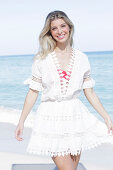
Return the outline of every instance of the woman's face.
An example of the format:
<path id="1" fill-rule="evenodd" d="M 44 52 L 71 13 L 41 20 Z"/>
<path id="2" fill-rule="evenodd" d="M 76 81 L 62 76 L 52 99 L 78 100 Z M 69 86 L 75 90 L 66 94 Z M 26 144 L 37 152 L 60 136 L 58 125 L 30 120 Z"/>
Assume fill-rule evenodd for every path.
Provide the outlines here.
<path id="1" fill-rule="evenodd" d="M 69 38 L 70 31 L 69 33 L 70 29 L 69 26 L 63 19 L 55 19 L 57 20 L 53 20 L 51 23 L 50 27 L 50 31 L 52 36 L 57 42 L 58 43 L 62 43 L 66 42 Z"/>

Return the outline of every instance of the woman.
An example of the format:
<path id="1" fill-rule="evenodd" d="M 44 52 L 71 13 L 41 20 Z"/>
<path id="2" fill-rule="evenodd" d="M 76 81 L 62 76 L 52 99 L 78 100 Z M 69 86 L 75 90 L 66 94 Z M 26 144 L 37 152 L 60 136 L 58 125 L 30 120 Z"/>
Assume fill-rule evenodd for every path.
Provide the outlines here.
<path id="1" fill-rule="evenodd" d="M 41 98 L 41 102 L 37 110 L 37 113 L 35 118 L 33 130 L 27 150 L 28 153 L 39 154 L 43 154 L 50 155 L 55 163 L 59 170 L 77 170 L 77 166 L 80 159 L 81 151 L 87 149 L 92 148 L 98 144 L 110 142 L 113 143 L 113 124 L 110 117 L 102 105 L 98 97 L 93 89 L 95 82 L 91 75 L 91 71 L 90 64 L 88 58 L 85 54 L 78 50 L 73 48 L 73 41 L 74 25 L 65 13 L 61 11 L 54 11 L 49 13 L 46 19 L 44 27 L 39 37 L 40 47 L 38 54 L 36 56 L 32 66 L 32 78 L 28 80 L 24 83 L 29 84 L 29 90 L 25 100 L 24 106 L 22 111 L 18 125 L 15 132 L 16 139 L 20 141 L 23 140 L 21 136 L 24 128 L 24 122 L 31 110 L 37 98 L 40 90 L 42 93 Z M 83 89 L 85 95 L 88 100 L 95 109 L 104 119 L 105 123 L 102 122 L 95 117 L 78 98 L 82 89 Z"/>

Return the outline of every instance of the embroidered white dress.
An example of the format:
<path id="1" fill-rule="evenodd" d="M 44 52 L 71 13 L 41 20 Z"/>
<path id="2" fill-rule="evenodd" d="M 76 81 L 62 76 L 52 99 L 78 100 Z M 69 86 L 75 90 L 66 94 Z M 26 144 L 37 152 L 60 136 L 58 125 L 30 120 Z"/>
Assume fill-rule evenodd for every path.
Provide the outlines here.
<path id="1" fill-rule="evenodd" d="M 91 76 L 91 70 L 89 61 L 87 55 L 77 49 L 73 49 L 67 72 L 61 69 L 60 65 L 56 56 L 56 52 L 52 52 L 47 55 L 45 59 L 39 59 L 35 60 L 32 66 L 32 77 L 26 80 L 24 84 L 29 84 L 29 88 L 39 91 L 41 91 L 41 101 L 36 114 L 32 131 L 31 137 L 27 148 L 27 152 L 30 153 L 40 155 L 40 154 L 54 156 L 66 155 L 70 153 L 74 155 L 80 154 L 81 151 L 89 149 L 97 146 L 103 143 L 113 143 L 113 135 L 108 133 L 108 129 L 105 123 L 99 120 L 91 113 L 89 111 L 85 105 L 81 101 L 78 97 L 83 89 L 87 88 L 91 88 L 95 86 L 95 80 Z"/>

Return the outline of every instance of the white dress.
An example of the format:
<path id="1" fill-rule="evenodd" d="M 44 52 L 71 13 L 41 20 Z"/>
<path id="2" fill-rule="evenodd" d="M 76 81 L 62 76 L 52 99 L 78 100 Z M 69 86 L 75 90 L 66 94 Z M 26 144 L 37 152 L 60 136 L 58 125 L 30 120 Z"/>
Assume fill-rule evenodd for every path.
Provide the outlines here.
<path id="1" fill-rule="evenodd" d="M 91 76 L 91 71 L 90 64 L 88 58 L 84 53 L 77 49 L 73 49 L 67 72 L 62 71 L 55 52 L 49 53 L 44 60 L 39 58 L 35 60 L 32 66 L 32 77 L 24 82 L 25 84 L 29 84 L 29 88 L 36 90 L 41 92 L 41 101 L 36 114 L 31 136 L 27 149 L 27 152 L 31 154 L 42 155 L 58 156 L 62 155 L 66 155 L 70 153 L 74 155 L 80 154 L 81 151 L 89 149 L 97 146 L 103 143 L 109 143 L 113 144 L 113 136 L 110 132 L 108 135 L 108 129 L 106 124 L 99 120 L 91 113 L 89 111 L 85 105 L 81 101 L 78 97 L 83 89 L 87 88 L 91 88 L 95 86 L 95 80 Z"/>

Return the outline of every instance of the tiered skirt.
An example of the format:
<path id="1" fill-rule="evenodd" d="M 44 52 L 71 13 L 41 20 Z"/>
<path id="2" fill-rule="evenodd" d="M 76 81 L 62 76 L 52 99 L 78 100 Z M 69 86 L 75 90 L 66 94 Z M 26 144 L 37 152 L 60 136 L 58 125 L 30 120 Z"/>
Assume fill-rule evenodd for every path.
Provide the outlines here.
<path id="1" fill-rule="evenodd" d="M 93 115 L 81 101 L 80 99 L 76 98 L 75 99 L 67 100 L 59 102 L 57 101 L 52 102 L 52 101 L 41 102 L 37 110 L 31 136 L 29 142 L 27 149 L 27 152 L 31 154 L 40 155 L 59 156 L 63 156 L 68 154 L 75 155 L 80 154 L 80 152 L 88 149 L 93 148 L 103 143 L 109 143 L 113 144 L 113 137 L 112 133 L 108 133 L 108 129 L 106 124 L 98 119 L 97 118 L 97 117 Z"/>

